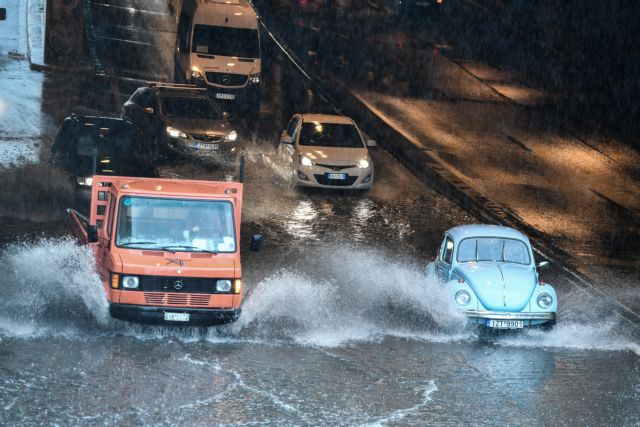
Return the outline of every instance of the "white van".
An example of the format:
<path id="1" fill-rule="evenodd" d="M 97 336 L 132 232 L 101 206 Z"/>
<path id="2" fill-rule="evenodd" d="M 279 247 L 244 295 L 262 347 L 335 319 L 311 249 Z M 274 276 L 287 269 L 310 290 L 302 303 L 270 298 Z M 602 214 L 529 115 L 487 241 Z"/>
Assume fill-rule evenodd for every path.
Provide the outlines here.
<path id="1" fill-rule="evenodd" d="M 186 0 L 183 5 L 179 18 L 176 45 L 174 80 L 180 83 L 189 83 L 208 87 L 211 97 L 218 101 L 235 103 L 240 107 L 255 110 L 259 109 L 260 95 L 260 80 L 261 64 L 260 41 L 257 16 L 251 5 L 245 0 Z"/>

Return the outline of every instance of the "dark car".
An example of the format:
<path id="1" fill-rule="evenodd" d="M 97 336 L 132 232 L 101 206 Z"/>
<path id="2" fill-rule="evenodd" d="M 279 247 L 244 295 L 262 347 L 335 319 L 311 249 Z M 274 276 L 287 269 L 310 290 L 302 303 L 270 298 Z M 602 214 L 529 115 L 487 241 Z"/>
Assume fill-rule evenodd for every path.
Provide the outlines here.
<path id="1" fill-rule="evenodd" d="M 118 118 L 87 116 L 72 114 L 64 120 L 57 133 L 51 152 L 52 161 L 62 166 L 70 172 L 76 184 L 80 186 L 91 186 L 93 175 L 153 176 L 153 150 L 144 136 L 132 123 Z"/>
<path id="2" fill-rule="evenodd" d="M 216 103 L 211 100 L 205 89 L 199 89 L 191 85 L 162 84 L 156 83 L 137 89 L 125 103 L 122 110 L 122 118 L 132 121 L 149 139 L 153 140 L 159 152 L 166 153 L 172 149 L 184 154 L 235 154 L 237 134 L 233 126 Z"/>

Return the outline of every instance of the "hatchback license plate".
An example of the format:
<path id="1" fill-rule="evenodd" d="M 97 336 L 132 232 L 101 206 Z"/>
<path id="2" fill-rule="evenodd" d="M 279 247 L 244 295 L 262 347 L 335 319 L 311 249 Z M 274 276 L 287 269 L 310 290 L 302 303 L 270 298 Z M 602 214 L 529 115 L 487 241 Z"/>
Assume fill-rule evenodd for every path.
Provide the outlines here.
<path id="1" fill-rule="evenodd" d="M 165 321 L 169 321 L 188 322 L 190 319 L 190 314 L 188 313 L 179 313 L 165 312 L 164 315 L 164 319 Z"/>
<path id="2" fill-rule="evenodd" d="M 524 326 L 524 322 L 521 320 L 496 320 L 490 319 L 486 321 L 486 326 L 490 328 L 501 329 L 522 329 Z"/>
<path id="3" fill-rule="evenodd" d="M 340 173 L 327 173 L 327 179 L 336 180 L 345 180 L 346 178 L 346 174 Z"/>
<path id="4" fill-rule="evenodd" d="M 235 94 L 220 93 L 216 93 L 215 96 L 216 98 L 221 99 L 230 100 L 234 100 L 235 98 Z"/>

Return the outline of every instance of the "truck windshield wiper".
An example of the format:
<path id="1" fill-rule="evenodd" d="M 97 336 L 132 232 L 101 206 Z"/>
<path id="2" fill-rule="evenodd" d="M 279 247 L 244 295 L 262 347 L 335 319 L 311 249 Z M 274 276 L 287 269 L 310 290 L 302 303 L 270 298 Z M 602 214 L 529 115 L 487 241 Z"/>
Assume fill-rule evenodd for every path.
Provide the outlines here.
<path id="1" fill-rule="evenodd" d="M 175 248 L 186 249 L 195 250 L 201 252 L 209 253 L 218 255 L 218 252 L 200 248 L 195 246 L 183 245 L 170 245 L 162 247 L 163 250 L 166 250 L 172 252 L 176 252 L 171 250 L 171 248 Z"/>
<path id="2" fill-rule="evenodd" d="M 157 243 L 158 242 L 146 241 L 135 241 L 133 242 L 128 242 L 120 244 L 120 246 L 128 246 L 132 245 L 145 244 L 145 245 L 150 244 L 156 245 Z"/>

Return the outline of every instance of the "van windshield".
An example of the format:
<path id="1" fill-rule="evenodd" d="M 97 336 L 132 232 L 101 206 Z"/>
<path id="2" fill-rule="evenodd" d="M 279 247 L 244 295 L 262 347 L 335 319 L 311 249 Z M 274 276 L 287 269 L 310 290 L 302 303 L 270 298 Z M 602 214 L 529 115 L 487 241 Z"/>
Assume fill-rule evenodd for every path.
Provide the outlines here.
<path id="1" fill-rule="evenodd" d="M 236 252 L 236 243 L 233 210 L 232 203 L 225 201 L 208 201 L 126 196 L 121 198 L 119 205 L 116 235 L 116 246 L 120 247 L 140 249 L 163 249 L 177 252 L 192 251 Z"/>
<path id="2" fill-rule="evenodd" d="M 223 27 L 204 25 L 197 24 L 194 29 L 192 47 L 192 51 L 195 53 L 246 58 L 259 58 L 259 44 L 258 31 L 255 29 L 247 29 Z"/>

